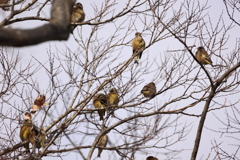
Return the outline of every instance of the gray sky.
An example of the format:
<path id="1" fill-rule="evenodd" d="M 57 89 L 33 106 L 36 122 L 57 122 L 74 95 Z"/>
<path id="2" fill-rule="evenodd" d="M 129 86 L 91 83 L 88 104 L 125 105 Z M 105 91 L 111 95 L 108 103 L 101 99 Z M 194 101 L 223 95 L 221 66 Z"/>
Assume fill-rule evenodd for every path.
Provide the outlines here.
<path id="1" fill-rule="evenodd" d="M 209 159 L 213 159 L 211 149 L 213 141 L 222 142 L 221 147 L 230 153 L 234 153 L 236 150 L 236 140 L 216 132 L 211 131 L 208 129 L 218 130 L 224 126 L 215 118 L 214 114 L 221 118 L 224 122 L 226 118 L 225 113 L 225 108 L 208 113 L 203 131 L 197 159 L 205 159 L 210 155 Z M 66 46 L 73 52 L 80 52 L 81 48 L 71 34 L 67 41 L 52 41 L 29 47 L 15 48 L 8 48 L 9 52 L 13 50 L 14 54 L 19 52 L 22 57 L 21 62 L 23 66 L 34 57 L 36 59 L 47 66 L 49 66 L 48 52 L 59 53 L 66 51 Z M 150 73 L 139 76 L 140 80 L 142 81 L 141 86 L 153 81 L 157 84 L 157 88 L 159 88 L 163 85 L 160 78 L 155 77 L 157 71 L 155 71 L 157 66 L 156 63 L 161 61 L 163 55 L 171 57 L 173 53 L 167 50 L 182 50 L 185 48 L 175 38 L 167 38 L 153 45 L 144 51 L 142 58 L 138 67 L 145 67 L 147 59 L 152 62 L 156 62 L 149 68 Z M 190 159 L 193 146 L 199 121 L 200 118 L 186 116 L 182 116 L 179 123 L 185 123 L 190 124 L 190 132 L 184 141 L 180 142 L 172 147 L 172 149 L 184 147 L 185 150 L 178 155 L 179 159 L 185 160 Z M 206 22 L 211 22 L 214 27 L 216 25 L 220 15 L 223 14 L 223 19 L 227 27 L 231 22 L 227 16 L 222 0 L 218 3 L 211 1 L 208 2 L 209 9 L 204 12 Z M 150 106 L 163 104 L 172 98 L 178 96 L 182 91 L 180 87 L 179 89 L 156 97 L 148 103 Z M 118 61 L 115 63 L 120 63 L 129 59 L 132 55 L 131 42 L 123 48 L 111 54 L 112 57 L 119 55 Z M 88 20 L 94 16 L 93 10 L 91 5 L 94 2 L 99 8 L 103 0 L 93 1 L 95 0 L 90 0 L 86 1 L 79 1 L 83 4 L 86 15 L 85 21 Z M 41 88 L 41 92 L 46 92 L 49 82 L 47 78 L 46 72 L 42 69 L 33 77 L 38 79 L 39 88 Z M 223 54 L 229 54 L 231 50 L 235 45 L 236 38 L 238 38 L 238 34 L 237 26 L 228 33 L 230 36 L 226 45 L 227 49 L 223 51 Z M 102 38 L 102 41 L 106 40 L 115 32 L 114 23 L 110 23 L 102 28 L 98 35 L 98 38 Z M 18 23 L 12 25 L 13 28 L 30 28 L 38 26 L 46 22 L 34 21 L 28 21 L 24 22 Z M 77 32 L 77 29 L 82 35 L 84 40 L 88 40 L 87 39 L 91 30 L 91 26 L 83 25 L 85 26 L 78 26 L 74 32 L 76 39 L 79 39 Z M 125 42 L 130 42 L 136 31 L 142 32 L 145 28 L 139 19 L 135 22 L 136 29 L 132 28 L 132 33 L 125 38 Z M 205 103 L 201 103 L 185 111 L 190 114 L 201 114 Z M 226 100 L 229 103 L 233 103 L 240 98 L 235 95 L 225 97 L 219 97 L 218 102 L 223 104 Z M 107 146 L 114 146 L 114 144 L 121 144 L 121 137 L 116 137 L 113 132 L 109 132 L 109 137 L 111 143 Z M 158 149 L 160 150 L 153 149 L 157 152 L 152 155 L 155 156 L 160 160 L 165 158 L 164 154 L 165 150 Z M 78 153 L 71 152 L 70 154 L 66 154 L 62 159 L 80 159 Z M 180 108 L 192 102 L 190 101 L 184 101 L 169 107 L 171 107 L 171 109 Z M 113 159 L 111 156 L 113 151 L 108 151 L 104 150 L 101 159 Z M 125 97 L 126 101 L 132 94 L 135 95 L 140 94 L 141 87 L 138 87 Z M 201 45 L 198 39 L 191 39 L 187 42 L 189 46 L 195 45 L 197 46 Z M 139 152 L 136 156 L 136 160 L 145 160 L 148 155 Z M 91 145 L 94 139 L 94 136 L 89 136 L 84 140 L 84 144 Z M 148 45 L 150 38 L 147 31 L 143 32 L 143 37 Z M 126 111 L 121 110 L 116 112 L 117 116 L 127 117 Z M 118 5 L 116 12 L 120 10 L 127 1 L 120 1 Z M 69 78 L 62 73 L 60 78 L 62 82 L 69 80 Z M 0 20 L 8 14 L 9 12 L 0 11 Z M 216 63 L 220 61 L 216 56 L 212 56 L 213 63 Z M 214 75 L 212 68 L 208 65 L 206 70 L 209 70 L 211 75 Z M 51 159 L 61 159 L 57 157 L 49 157 L 51 156 L 42 158 L 45 160 Z M 31 12 L 25 12 L 20 16 L 28 16 L 33 13 Z M 125 33 L 126 28 L 119 32 L 121 38 Z M 36 119 L 40 125 L 41 111 Z M 97 153 L 96 149 L 91 159 L 96 159 Z M 87 156 L 89 150 L 84 148 L 83 153 Z M 43 15 L 49 16 L 47 9 L 45 9 Z M 115 23 L 119 24 L 125 19 L 121 19 Z M 189 58 L 188 64 L 192 63 L 192 57 Z M 73 136 L 73 140 L 79 140 L 77 136 Z M 177 4 L 173 6 L 173 10 L 178 8 Z M 104 68 L 105 64 L 101 64 L 99 68 Z M 109 125 L 117 121 L 116 120 L 112 120 Z M 33 59 L 33 65 L 38 63 Z M 200 2 L 201 4 L 205 4 L 205 0 Z M 171 10 L 169 10 L 169 15 L 169 19 L 171 15 Z M 129 72 L 126 72 L 124 76 L 128 76 Z M 130 19 L 128 19 L 126 24 L 130 23 Z M 196 47 L 192 49 L 195 54 Z M 36 92 L 33 96 L 34 97 L 38 96 Z M 59 64 L 56 60 L 56 66 Z M 116 142 L 116 138 L 120 140 Z M 239 152 L 237 157 L 240 157 Z M 178 52 L 174 54 L 181 54 Z M 183 1 L 179 1 L 180 4 Z M 59 107 L 63 107 L 60 104 Z M 117 159 L 121 159 L 118 156 Z M 19 138 L 17 138 L 20 143 Z"/>

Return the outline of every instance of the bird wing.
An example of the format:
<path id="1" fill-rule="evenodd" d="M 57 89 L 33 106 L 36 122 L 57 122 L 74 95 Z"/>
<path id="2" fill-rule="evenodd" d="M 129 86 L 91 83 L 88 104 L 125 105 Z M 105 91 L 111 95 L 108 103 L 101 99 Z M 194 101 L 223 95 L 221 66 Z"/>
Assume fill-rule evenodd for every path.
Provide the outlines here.
<path id="1" fill-rule="evenodd" d="M 107 103 L 107 99 L 106 95 L 102 94 L 99 96 L 99 101 L 104 105 L 108 104 Z"/>
<path id="2" fill-rule="evenodd" d="M 110 93 L 109 96 L 108 101 L 110 105 L 114 104 L 118 104 L 119 100 L 118 95 L 114 93 Z"/>
<path id="3" fill-rule="evenodd" d="M 145 46 L 145 42 L 143 38 L 142 38 L 139 45 L 139 48 L 143 49 Z"/>
<path id="4" fill-rule="evenodd" d="M 139 44 L 139 40 L 138 42 L 137 38 L 134 38 L 132 42 L 133 54 L 135 53 L 138 48 Z"/>
<path id="5" fill-rule="evenodd" d="M 210 57 L 205 50 L 203 53 L 202 51 L 202 58 L 204 58 L 210 65 L 212 62 L 212 61 Z"/>

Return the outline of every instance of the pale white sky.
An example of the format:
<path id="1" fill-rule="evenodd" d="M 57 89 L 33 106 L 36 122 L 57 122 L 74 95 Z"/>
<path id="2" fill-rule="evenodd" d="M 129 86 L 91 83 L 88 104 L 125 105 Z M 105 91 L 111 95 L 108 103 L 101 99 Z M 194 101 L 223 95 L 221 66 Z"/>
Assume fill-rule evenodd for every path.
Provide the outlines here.
<path id="1" fill-rule="evenodd" d="M 81 49 L 71 34 L 67 41 L 52 41 L 29 47 L 15 48 L 9 48 L 9 51 L 13 49 L 15 53 L 19 52 L 22 57 L 21 63 L 24 65 L 34 57 L 39 61 L 46 64 L 47 67 L 49 64 L 48 54 L 49 50 L 54 53 L 58 52 L 58 53 L 66 51 L 66 47 L 70 48 L 71 51 L 76 52 Z M 197 159 L 206 159 L 210 154 L 213 141 L 222 142 L 221 147 L 230 153 L 234 153 L 237 147 L 229 144 L 237 144 L 235 139 L 214 132 L 204 128 L 200 145 Z M 168 50 L 181 50 L 184 48 L 182 44 L 172 37 L 161 41 L 153 45 L 149 48 L 145 50 L 140 61 L 139 67 L 145 67 L 147 59 L 153 61 L 160 62 L 163 55 L 170 56 Z M 198 125 L 200 118 L 184 116 L 182 116 L 179 122 L 190 124 L 190 132 L 183 142 L 173 145 L 172 149 L 186 149 L 177 156 L 177 159 L 184 160 L 190 159 Z M 209 1 L 208 3 L 209 9 L 204 12 L 206 21 L 210 19 L 213 26 L 215 26 L 221 14 L 223 14 L 223 19 L 227 27 L 232 22 L 228 19 L 222 0 L 217 3 L 214 1 Z M 213 113 L 222 118 L 222 120 L 226 119 L 225 113 L 225 109 L 221 109 L 213 112 L 209 112 L 204 125 L 208 128 L 218 130 L 223 127 L 214 116 Z M 160 95 L 147 103 L 151 106 L 164 104 L 168 100 L 181 94 L 182 90 L 178 89 L 164 95 Z M 144 82 L 139 86 L 143 86 L 152 81 L 156 82 L 158 88 L 162 87 L 161 79 L 155 77 L 157 64 L 155 64 L 148 70 L 155 71 L 138 77 Z M 113 57 L 119 55 L 118 63 L 125 61 L 132 55 L 131 43 L 130 43 L 120 50 L 111 54 Z M 95 0 L 90 0 L 86 1 L 78 1 L 83 4 L 86 15 L 85 21 L 93 17 L 94 15 L 91 4 L 94 2 L 97 6 L 100 6 L 103 0 L 93 1 Z M 45 70 L 40 70 L 33 78 L 37 78 L 39 85 L 43 92 L 46 92 L 49 82 Z M 114 23 L 110 23 L 102 28 L 100 33 L 98 35 L 103 41 L 108 39 L 115 31 Z M 236 38 L 238 38 L 238 27 L 234 27 L 229 34 L 230 36 L 226 46 L 229 49 L 222 51 L 228 54 L 235 45 Z M 31 28 L 46 23 L 39 21 L 27 21 L 22 23 L 17 23 L 12 26 L 14 28 Z M 136 31 L 142 32 L 144 25 L 138 20 L 135 25 L 137 29 L 132 28 L 133 32 L 125 40 L 125 42 L 131 41 Z M 201 114 L 204 104 L 205 103 L 201 103 L 187 110 L 186 113 L 197 114 Z M 113 146 L 121 143 L 121 137 L 116 137 L 112 131 L 109 134 L 109 139 L 111 143 L 107 146 Z M 111 157 L 113 151 L 108 151 L 104 150 L 100 159 L 120 159 L 120 157 Z M 240 98 L 235 95 L 229 97 L 219 98 L 219 103 L 223 103 L 225 100 L 229 102 L 234 102 Z M 92 26 L 82 26 L 82 32 L 84 39 L 87 40 Z M 160 160 L 167 158 L 163 155 L 166 150 L 157 149 L 153 150 L 159 153 L 152 154 Z M 72 152 L 63 157 L 63 159 L 81 159 L 77 152 Z M 192 102 L 193 101 L 182 101 L 184 102 L 167 107 L 172 109 L 176 108 L 180 108 Z M 94 136 L 88 136 L 84 141 L 84 145 L 91 145 L 94 139 Z M 145 160 L 148 155 L 139 152 L 136 156 L 136 160 Z M 198 39 L 190 39 L 187 45 L 201 45 Z M 127 117 L 126 111 L 116 111 L 117 116 Z M 123 7 L 127 0 L 119 2 L 116 13 Z M 143 37 L 148 45 L 150 38 L 147 33 L 147 32 L 143 32 Z M 131 92 L 136 97 L 140 92 L 141 88 L 138 87 Z M 63 83 L 70 79 L 61 72 L 62 77 L 60 78 Z M 0 11 L 0 20 L 10 12 L 6 12 Z M 43 157 L 43 160 L 61 159 L 57 157 Z M 29 16 L 33 12 L 25 12 L 20 16 Z M 119 32 L 121 37 L 124 36 L 126 28 Z M 96 149 L 91 159 L 96 159 L 97 153 Z M 77 39 L 78 39 L 77 31 L 76 30 L 81 28 L 80 25 L 74 32 Z M 86 157 L 88 153 L 88 149 L 84 149 L 83 152 Z M 177 10 L 179 5 L 175 4 L 172 9 Z M 216 57 L 212 57 L 213 62 L 219 61 Z M 49 15 L 46 8 L 44 11 L 44 15 Z M 128 94 L 124 99 L 128 99 L 132 95 Z M 35 120 L 40 120 L 41 112 Z M 108 124 L 113 124 L 117 120 L 113 120 Z M 75 135 L 73 138 L 77 141 L 79 138 Z M 116 25 L 123 21 L 121 18 L 119 23 L 117 20 Z M 199 2 L 205 5 L 205 0 Z M 207 69 L 212 71 L 211 67 L 207 66 Z M 126 72 L 124 76 L 128 76 L 129 72 Z M 172 12 L 170 9 L 168 17 Z M 56 66 L 59 64 L 56 59 Z M 104 67 L 104 63 L 99 67 Z M 212 154 L 209 159 L 213 159 Z M 196 48 L 192 49 L 195 53 Z M 179 4 L 184 1 L 178 1 Z M 37 96 L 36 92 L 33 97 Z M 192 62 L 192 58 L 188 63 Z M 170 130 L 165 132 L 171 132 Z"/>

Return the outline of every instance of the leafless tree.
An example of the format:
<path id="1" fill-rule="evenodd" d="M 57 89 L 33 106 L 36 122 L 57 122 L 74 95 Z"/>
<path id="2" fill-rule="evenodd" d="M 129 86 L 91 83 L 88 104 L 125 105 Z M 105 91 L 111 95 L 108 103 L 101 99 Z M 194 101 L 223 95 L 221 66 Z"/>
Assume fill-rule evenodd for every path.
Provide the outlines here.
<path id="1" fill-rule="evenodd" d="M 65 43 L 65 49 L 52 49 L 52 44 L 49 45 L 48 53 L 48 60 L 42 61 L 33 55 L 30 62 L 24 65 L 21 60 L 21 56 L 16 50 L 4 47 L 1 48 L 0 69 L 1 80 L 0 101 L 1 105 L 0 124 L 0 159 L 41 159 L 42 157 L 61 158 L 75 154 L 81 159 L 94 159 L 94 150 L 104 148 L 103 159 L 146 159 L 147 155 L 153 155 L 162 159 L 181 159 L 186 151 L 190 149 L 189 156 L 192 160 L 199 159 L 199 149 L 205 140 L 202 134 L 207 131 L 224 135 L 231 133 L 232 138 L 239 140 L 234 133 L 238 133 L 239 129 L 238 111 L 237 106 L 240 100 L 237 96 L 239 92 L 239 54 L 240 45 L 239 40 L 234 39 L 234 46 L 229 36 L 240 26 L 228 6 L 238 9 L 234 0 L 230 1 L 223 0 L 222 4 L 226 6 L 229 19 L 225 19 L 223 13 L 213 20 L 208 13 L 211 9 L 207 2 L 190 0 L 131 0 L 125 1 L 103 0 L 84 7 L 85 11 L 91 11 L 91 15 L 86 14 L 85 21 L 78 24 L 77 29 L 73 31 L 74 42 L 78 44 L 78 48 L 74 48 Z M 8 15 L 0 23 L 0 45 L 9 46 L 28 46 L 51 40 L 67 40 L 70 33 L 70 16 L 74 2 L 70 0 L 62 1 L 58 0 L 52 1 L 48 0 L 44 2 L 36 0 L 28 1 L 12 1 L 8 4 L 0 4 L 0 7 L 9 7 Z M 21 142 L 18 134 L 23 123 L 23 116 L 25 112 L 31 112 L 34 101 L 41 94 L 46 95 L 46 104 L 39 108 L 33 115 L 33 123 L 46 134 L 47 143 L 38 151 L 31 145 L 31 152 L 27 154 L 22 146 L 30 141 Z M 103 121 L 99 121 L 98 109 L 93 108 L 93 97 L 99 93 L 108 94 L 111 88 L 116 88 L 119 94 L 120 101 L 117 107 L 106 106 L 106 114 Z M 234 151 L 227 150 L 223 143 L 217 140 L 212 140 L 212 149 L 203 156 L 208 159 L 237 159 L 239 152 L 239 144 L 233 145 Z M 139 52 L 132 54 L 131 42 L 136 31 L 141 32 L 146 44 L 143 55 L 138 64 L 134 64 L 134 58 Z M 195 53 L 198 46 L 204 46 L 214 62 L 213 67 L 199 63 L 195 57 Z M 23 23 L 28 20 L 46 21 L 44 25 L 34 29 L 28 30 L 5 28 L 10 25 L 19 22 Z M 140 92 L 143 86 L 153 81 L 157 87 L 157 94 L 152 98 L 145 98 Z M 214 124 L 205 125 L 211 115 L 221 122 L 219 128 L 214 128 Z M 97 145 L 101 137 L 106 134 L 110 137 L 106 147 L 101 147 Z M 190 136 L 195 136 L 195 141 L 190 145 L 184 145 Z M 49 6 L 52 6 L 50 18 L 41 13 L 49 11 Z M 21 13 L 29 10 L 34 14 L 22 17 Z M 164 48 L 165 44 L 169 45 L 169 49 Z M 223 131 L 221 126 L 228 126 Z M 222 119 L 223 114 L 228 118 Z M 197 130 L 192 126 L 198 125 Z"/>

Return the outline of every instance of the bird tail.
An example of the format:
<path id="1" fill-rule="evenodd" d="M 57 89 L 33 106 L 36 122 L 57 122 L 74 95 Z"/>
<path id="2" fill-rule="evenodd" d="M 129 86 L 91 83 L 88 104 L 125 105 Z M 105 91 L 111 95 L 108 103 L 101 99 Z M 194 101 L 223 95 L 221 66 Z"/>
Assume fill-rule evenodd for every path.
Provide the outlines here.
<path id="1" fill-rule="evenodd" d="M 25 144 L 24 146 L 26 150 L 25 152 L 28 153 L 30 153 L 29 144 L 29 143 Z"/>
<path id="2" fill-rule="evenodd" d="M 98 110 L 99 117 L 100 115 L 100 120 L 103 120 L 103 118 L 105 114 L 105 110 L 103 109 L 99 111 Z"/>
<path id="3" fill-rule="evenodd" d="M 78 26 L 74 25 L 71 25 L 71 34 L 73 34 L 74 29 Z"/>
<path id="4" fill-rule="evenodd" d="M 134 63 L 138 64 L 139 57 L 137 55 L 135 58 L 135 62 Z"/>
<path id="5" fill-rule="evenodd" d="M 98 149 L 98 153 L 97 157 L 99 157 L 100 159 L 101 155 L 103 149 Z"/>

